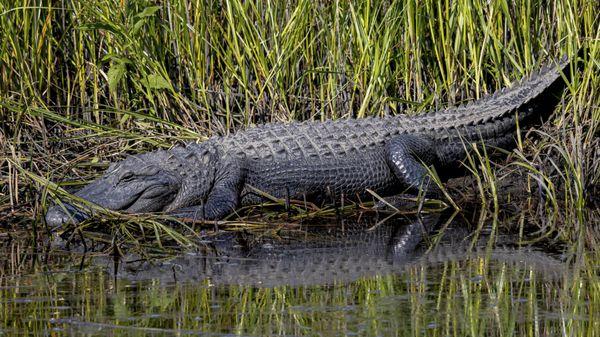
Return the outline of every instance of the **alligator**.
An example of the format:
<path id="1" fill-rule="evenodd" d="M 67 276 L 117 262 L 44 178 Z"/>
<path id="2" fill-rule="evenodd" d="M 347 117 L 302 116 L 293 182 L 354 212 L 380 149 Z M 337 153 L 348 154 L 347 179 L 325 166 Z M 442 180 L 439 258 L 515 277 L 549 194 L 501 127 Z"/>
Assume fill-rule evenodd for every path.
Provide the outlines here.
<path id="1" fill-rule="evenodd" d="M 556 256 L 533 246 L 520 247 L 513 243 L 519 241 L 515 234 L 497 235 L 494 245 L 488 246 L 490 236 L 482 235 L 475 243 L 469 236 L 469 231 L 464 223 L 454 221 L 441 232 L 434 234 L 440 237 L 436 245 L 426 244 L 423 239 L 436 231 L 446 219 L 438 213 L 418 217 L 394 219 L 373 228 L 376 218 L 345 219 L 344 230 L 325 228 L 310 224 L 304 229 L 293 232 L 281 233 L 279 237 L 267 237 L 262 232 L 245 234 L 220 231 L 215 236 L 202 240 L 209 247 L 204 251 L 191 253 L 162 260 L 141 258 L 135 255 L 122 257 L 117 265 L 112 257 L 98 257 L 93 263 L 104 268 L 116 277 L 133 281 L 144 280 L 160 280 L 161 284 L 209 281 L 213 285 L 240 285 L 261 287 L 294 286 L 307 286 L 345 284 L 361 279 L 402 273 L 415 267 L 435 268 L 440 265 L 457 261 L 488 261 L 490 265 L 511 266 L 515 269 L 533 272 L 541 279 L 547 280 L 560 279 L 570 271 L 569 264 Z"/>
<path id="2" fill-rule="evenodd" d="M 262 203 L 266 196 L 289 200 L 335 200 L 340 197 L 359 198 L 366 196 L 368 189 L 382 196 L 405 193 L 435 198 L 440 196 L 440 188 L 429 180 L 433 168 L 442 182 L 465 173 L 462 163 L 472 143 L 492 148 L 509 149 L 514 148 L 516 129 L 537 125 L 552 113 L 559 101 L 567 82 L 569 61 L 564 58 L 519 81 L 515 85 L 470 103 L 415 116 L 399 115 L 395 116 L 282 123 L 268 123 L 224 136 L 214 136 L 203 142 L 176 146 L 168 150 L 160 150 L 131 156 L 110 166 L 102 176 L 79 191 L 75 195 L 103 208 L 131 213 L 161 212 L 176 217 L 194 221 L 223 219 L 241 206 Z M 79 222 L 93 215 L 93 210 L 64 203 L 59 203 L 48 210 L 45 220 L 52 227 Z"/>

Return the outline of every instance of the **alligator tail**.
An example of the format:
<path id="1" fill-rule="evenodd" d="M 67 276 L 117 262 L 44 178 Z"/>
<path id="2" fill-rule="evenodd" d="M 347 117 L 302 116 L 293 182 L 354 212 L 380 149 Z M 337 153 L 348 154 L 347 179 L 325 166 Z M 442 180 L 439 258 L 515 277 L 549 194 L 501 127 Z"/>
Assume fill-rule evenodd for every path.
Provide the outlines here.
<path id="1" fill-rule="evenodd" d="M 526 127 L 537 124 L 550 116 L 559 102 L 575 68 L 578 57 L 572 58 L 573 62 L 566 57 L 557 62 L 546 66 L 534 73 L 522 79 L 514 85 L 483 98 L 466 104 L 423 116 L 424 122 L 431 125 L 441 140 L 456 140 L 460 138 L 467 141 L 483 140 L 486 144 L 495 145 L 495 139 L 500 147 L 503 141 L 514 135 L 517 119 L 521 127 Z"/>

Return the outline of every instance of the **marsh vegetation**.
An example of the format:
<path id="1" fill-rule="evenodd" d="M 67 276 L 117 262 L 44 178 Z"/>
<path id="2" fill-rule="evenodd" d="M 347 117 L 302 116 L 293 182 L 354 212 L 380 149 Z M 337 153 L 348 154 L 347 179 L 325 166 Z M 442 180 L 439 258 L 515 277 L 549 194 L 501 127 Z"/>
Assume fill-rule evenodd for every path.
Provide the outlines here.
<path id="1" fill-rule="evenodd" d="M 600 94 L 600 21 L 597 0 L 447 1 L 424 0 L 312 1 L 92 0 L 0 0 L 0 218 L 3 264 L 0 280 L 0 331 L 68 332 L 81 321 L 89 335 L 104 327 L 129 335 L 195 330 L 256 335 L 302 334 L 419 335 L 543 335 L 596 336 L 600 330 L 600 227 Z M 340 209 L 297 206 L 288 211 L 275 199 L 272 206 L 247 210 L 244 216 L 204 227 L 169 223 L 162 215 L 136 216 L 110 213 L 74 228 L 48 229 L 42 215 L 54 200 L 74 201 L 69 193 L 98 176 L 109 163 L 133 154 L 231 132 L 260 123 L 297 120 L 318 120 L 421 113 L 474 100 L 507 86 L 563 55 L 575 55 L 581 47 L 581 69 L 573 78 L 551 120 L 536 130 L 519 130 L 517 148 L 499 159 L 477 150 L 464 162 L 469 175 L 446 185 L 448 199 L 426 205 L 431 212 L 444 204 L 458 211 L 471 231 L 468 240 L 485 237 L 491 248 L 502 233 L 514 233 L 516 246 L 535 244 L 560 249 L 561 259 L 569 268 L 561 277 L 546 282 L 528 265 L 498 263 L 481 257 L 434 265 L 413 266 L 400 273 L 370 276 L 344 284 L 302 287 L 211 286 L 205 283 L 161 284 L 152 280 L 134 282 L 111 279 L 103 268 L 92 267 L 72 272 L 89 264 L 49 242 L 57 240 L 94 247 L 94 254 L 164 256 L 198 249 L 202 240 L 220 230 L 276 235 L 283 229 L 297 228 L 305 219 L 322 217 L 338 221 Z M 355 204 L 340 211 L 349 217 L 357 213 Z M 140 328 L 119 330 L 121 325 Z"/>

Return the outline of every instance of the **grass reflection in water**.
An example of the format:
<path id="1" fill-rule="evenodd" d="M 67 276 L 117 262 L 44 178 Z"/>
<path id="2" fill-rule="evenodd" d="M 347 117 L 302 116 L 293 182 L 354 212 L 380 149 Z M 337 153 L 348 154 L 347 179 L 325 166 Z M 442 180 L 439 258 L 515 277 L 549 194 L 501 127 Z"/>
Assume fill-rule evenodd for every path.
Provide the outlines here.
<path id="1" fill-rule="evenodd" d="M 338 234 L 322 235 L 320 241 L 294 239 L 289 234 L 284 241 L 262 237 L 254 241 L 253 247 L 241 247 L 230 233 L 224 243 L 213 244 L 209 254 L 190 254 L 148 264 L 138 261 L 120 263 L 116 277 L 109 258 L 83 257 L 70 254 L 53 254 L 44 265 L 22 252 L 16 243 L 9 245 L 0 292 L 0 321 L 4 333 L 25 335 L 26 331 L 35 335 L 108 334 L 123 336 L 186 334 L 221 335 L 268 335 L 453 336 L 510 335 L 543 336 L 566 335 L 593 336 L 597 333 L 600 296 L 597 256 L 583 255 L 579 262 L 571 263 L 533 247 L 510 247 L 501 243 L 490 249 L 478 244 L 475 249 L 459 248 L 466 245 L 455 240 L 466 232 L 449 229 L 436 247 L 430 250 L 423 243 L 397 257 L 390 248 L 403 233 L 397 222 L 367 232 L 359 229 L 343 237 Z M 334 278 L 314 278 L 324 263 L 329 265 Z M 335 256 L 337 261 L 328 261 L 326 256 Z M 269 268 L 278 277 L 268 277 Z M 415 223 L 406 222 L 401 229 Z"/>

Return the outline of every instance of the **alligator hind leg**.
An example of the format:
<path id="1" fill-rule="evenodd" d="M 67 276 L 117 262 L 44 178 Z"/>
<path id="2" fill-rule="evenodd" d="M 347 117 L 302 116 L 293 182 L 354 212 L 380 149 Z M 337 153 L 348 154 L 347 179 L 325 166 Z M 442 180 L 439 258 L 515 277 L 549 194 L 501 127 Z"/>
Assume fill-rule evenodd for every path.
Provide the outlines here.
<path id="1" fill-rule="evenodd" d="M 393 172 L 403 185 L 407 187 L 409 192 L 419 194 L 420 189 L 424 189 L 424 196 L 436 198 L 441 195 L 439 187 L 435 183 L 431 181 L 428 170 L 424 165 L 437 165 L 440 161 L 435 149 L 434 142 L 426 138 L 420 136 L 404 135 L 399 135 L 389 141 L 386 145 L 386 156 L 387 162 Z"/>

